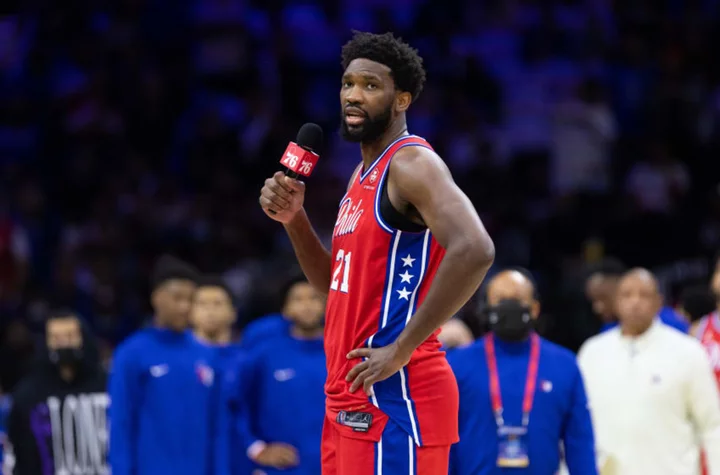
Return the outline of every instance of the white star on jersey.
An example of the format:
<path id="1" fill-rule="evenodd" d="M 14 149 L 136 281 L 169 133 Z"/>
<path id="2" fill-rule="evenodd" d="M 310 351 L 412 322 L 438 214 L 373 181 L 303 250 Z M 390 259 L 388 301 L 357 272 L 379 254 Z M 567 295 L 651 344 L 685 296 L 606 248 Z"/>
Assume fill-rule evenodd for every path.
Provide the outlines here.
<path id="1" fill-rule="evenodd" d="M 399 297 L 401 299 L 408 300 L 409 302 L 409 297 L 411 293 L 409 290 L 408 292 L 404 286 L 402 290 L 398 290 L 396 291 L 400 294 Z"/>
<path id="2" fill-rule="evenodd" d="M 401 259 L 403 262 L 403 267 L 411 267 L 413 266 L 413 262 L 417 259 L 412 258 L 410 254 L 408 254 L 407 257 Z"/>
<path id="3" fill-rule="evenodd" d="M 412 276 L 413 277 L 415 277 L 411 274 L 409 274 L 407 270 L 402 274 L 399 274 L 399 277 L 401 277 L 402 281 L 401 283 L 411 283 Z"/>

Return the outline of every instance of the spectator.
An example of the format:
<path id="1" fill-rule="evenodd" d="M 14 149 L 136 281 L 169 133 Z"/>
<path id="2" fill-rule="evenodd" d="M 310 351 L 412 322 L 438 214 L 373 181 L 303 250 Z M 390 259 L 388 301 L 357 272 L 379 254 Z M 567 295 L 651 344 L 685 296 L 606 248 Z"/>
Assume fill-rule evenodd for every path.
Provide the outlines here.
<path id="1" fill-rule="evenodd" d="M 113 475 L 156 474 L 204 474 L 211 462 L 212 422 L 217 406 L 214 396 L 214 370 L 210 365 L 213 355 L 211 349 L 199 344 L 186 329 L 197 276 L 196 270 L 183 262 L 164 255 L 158 262 L 153 277 L 152 301 L 155 312 L 154 326 L 139 331 L 123 343 L 115 352 L 109 387 L 112 403 L 110 412 L 111 426 L 110 458 Z"/>
<path id="2" fill-rule="evenodd" d="M 581 85 L 576 97 L 559 105 L 555 113 L 555 123 L 552 147 L 553 190 L 560 195 L 580 193 L 603 194 L 610 192 L 610 152 L 617 133 L 613 115 L 603 96 L 602 86 L 597 79 L 586 79 Z"/>
<path id="3" fill-rule="evenodd" d="M 469 345 L 473 340 L 473 335 L 471 331 L 465 323 L 461 319 L 454 317 L 443 325 L 438 338 L 442 345 L 447 349 L 462 347 Z"/>
<path id="4" fill-rule="evenodd" d="M 268 475 L 283 473 L 293 466 L 292 473 L 314 475 L 320 473 L 320 444 L 325 411 L 324 383 L 326 376 L 323 334 L 324 299 L 303 277 L 291 281 L 285 288 L 283 314 L 292 326 L 275 338 L 269 338 L 264 345 L 258 345 L 252 352 L 245 385 L 250 388 L 250 403 L 251 427 L 254 435 L 263 442 L 250 448 L 248 455 Z"/>
<path id="5" fill-rule="evenodd" d="M 100 365 L 98 352 L 91 335 L 73 311 L 58 311 L 49 317 L 46 324 L 46 347 L 36 367 L 18 386 L 12 394 L 13 404 L 8 419 L 8 434 L 13 453 L 14 467 L 12 473 L 19 475 L 34 475 L 54 473 L 82 473 L 90 475 L 108 474 L 109 470 L 107 457 L 109 428 L 106 413 L 110 402 L 106 390 L 106 376 Z"/>
<path id="6" fill-rule="evenodd" d="M 501 474 L 510 469 L 518 473 L 557 473 L 562 458 L 559 445 L 564 444 L 565 459 L 571 474 L 593 475 L 597 473 L 592 427 L 582 379 L 574 357 L 570 352 L 543 339 L 532 331 L 533 321 L 539 316 L 540 307 L 534 284 L 520 272 L 512 270 L 499 273 L 488 283 L 487 300 L 491 333 L 471 346 L 450 352 L 448 358 L 457 378 L 460 391 L 460 411 L 459 420 L 460 442 L 452 447 L 450 474 L 465 475 Z"/>
<path id="7" fill-rule="evenodd" d="M 700 447 L 704 448 L 710 473 L 720 473 L 720 397 L 709 362 L 700 344 L 689 337 L 660 324 L 657 317 L 662 301 L 657 282 L 652 274 L 643 269 L 635 269 L 625 274 L 618 285 L 616 303 L 620 326 L 590 339 L 581 348 L 578 359 L 586 383 L 602 472 L 622 474 L 651 474 L 664 475 L 698 473 Z"/>

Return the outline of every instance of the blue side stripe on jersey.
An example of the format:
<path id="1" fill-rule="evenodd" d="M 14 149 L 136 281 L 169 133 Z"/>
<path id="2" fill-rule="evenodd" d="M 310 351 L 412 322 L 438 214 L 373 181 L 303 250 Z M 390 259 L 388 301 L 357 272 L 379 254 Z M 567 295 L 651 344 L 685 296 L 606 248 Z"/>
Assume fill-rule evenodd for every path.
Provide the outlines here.
<path id="1" fill-rule="evenodd" d="M 386 273 L 385 287 L 379 329 L 367 342 L 368 347 L 382 347 L 394 342 L 405 327 L 414 312 L 419 289 L 424 280 L 428 264 L 431 238 L 429 231 L 420 234 L 395 231 L 391 240 Z M 410 393 L 407 370 L 403 368 L 400 372 L 385 380 L 374 385 L 373 390 L 372 402 L 386 413 L 402 427 L 413 439 L 418 446 L 422 444 L 415 406 Z"/>

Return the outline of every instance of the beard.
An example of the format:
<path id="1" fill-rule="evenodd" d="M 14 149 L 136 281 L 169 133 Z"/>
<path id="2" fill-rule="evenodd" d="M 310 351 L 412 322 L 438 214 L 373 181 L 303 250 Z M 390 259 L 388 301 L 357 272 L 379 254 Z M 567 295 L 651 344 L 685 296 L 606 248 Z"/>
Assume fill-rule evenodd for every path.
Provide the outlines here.
<path id="1" fill-rule="evenodd" d="M 343 139 L 350 142 L 361 143 L 367 143 L 376 141 L 381 137 L 389 127 L 392 117 L 392 107 L 388 106 L 382 113 L 374 117 L 369 116 L 369 114 L 365 113 L 365 119 L 363 123 L 359 125 L 348 125 L 345 119 L 345 112 L 341 109 L 341 121 L 340 134 Z"/>

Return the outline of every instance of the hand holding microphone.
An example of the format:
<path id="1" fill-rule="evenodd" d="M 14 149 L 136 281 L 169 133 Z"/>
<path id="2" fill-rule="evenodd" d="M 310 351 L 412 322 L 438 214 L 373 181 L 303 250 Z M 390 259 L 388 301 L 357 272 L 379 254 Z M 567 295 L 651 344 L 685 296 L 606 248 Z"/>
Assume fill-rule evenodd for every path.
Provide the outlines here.
<path id="1" fill-rule="evenodd" d="M 300 128 L 297 136 L 296 143 L 290 142 L 280 162 L 285 168 L 285 172 L 276 172 L 273 177 L 266 180 L 261 192 L 259 201 L 262 208 L 269 217 L 281 223 L 288 223 L 302 207 L 304 200 L 305 185 L 302 181 L 295 179 L 301 176 L 310 176 L 320 156 L 315 152 L 320 149 L 323 139 L 323 131 L 317 124 L 307 123 Z"/>

